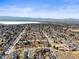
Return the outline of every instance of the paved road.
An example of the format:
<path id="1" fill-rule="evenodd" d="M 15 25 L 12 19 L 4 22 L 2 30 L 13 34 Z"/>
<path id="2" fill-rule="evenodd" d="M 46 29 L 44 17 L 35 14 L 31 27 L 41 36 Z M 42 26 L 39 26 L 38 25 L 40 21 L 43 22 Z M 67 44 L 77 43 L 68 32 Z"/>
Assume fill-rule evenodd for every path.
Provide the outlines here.
<path id="1" fill-rule="evenodd" d="M 22 37 L 22 35 L 26 32 L 26 28 L 28 27 L 25 27 L 24 29 L 19 35 L 13 43 L 14 44 L 9 47 L 9 51 L 4 52 L 7 54 L 11 54 L 10 53 L 13 49 L 16 44 L 17 42 L 18 44 L 18 42 Z"/>
<path id="2" fill-rule="evenodd" d="M 50 39 L 44 31 L 42 31 L 42 32 L 47 39 L 47 40 L 52 47 L 50 47 L 50 49 L 53 53 L 51 54 L 53 55 L 57 58 L 55 59 L 59 59 L 60 58 L 56 57 L 55 50 L 53 48 L 53 43 L 51 39 L 51 37 Z"/>
<path id="3" fill-rule="evenodd" d="M 44 31 L 42 31 L 42 32 L 47 39 L 47 40 L 52 47 L 52 43 L 51 38 L 48 37 Z"/>

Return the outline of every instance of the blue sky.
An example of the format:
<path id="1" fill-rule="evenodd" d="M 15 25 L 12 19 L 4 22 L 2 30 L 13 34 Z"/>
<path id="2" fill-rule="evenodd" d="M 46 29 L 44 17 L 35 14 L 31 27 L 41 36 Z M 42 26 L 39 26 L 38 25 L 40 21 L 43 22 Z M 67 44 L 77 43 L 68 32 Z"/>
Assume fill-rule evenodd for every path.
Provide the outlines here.
<path id="1" fill-rule="evenodd" d="M 79 0 L 0 0 L 0 16 L 14 16 L 29 17 L 34 17 L 39 18 L 37 17 L 46 18 L 79 18 Z"/>

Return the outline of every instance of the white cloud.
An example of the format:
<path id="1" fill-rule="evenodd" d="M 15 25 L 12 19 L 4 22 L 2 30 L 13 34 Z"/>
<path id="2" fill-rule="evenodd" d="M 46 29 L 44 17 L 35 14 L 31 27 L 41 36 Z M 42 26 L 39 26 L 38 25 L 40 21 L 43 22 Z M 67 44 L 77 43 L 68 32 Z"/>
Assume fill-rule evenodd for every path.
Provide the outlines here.
<path id="1" fill-rule="evenodd" d="M 10 7 L 12 8 L 0 8 L 0 16 L 15 16 L 28 17 L 34 17 L 39 18 L 37 17 L 46 18 L 79 18 L 79 9 L 72 9 L 70 8 L 66 9 L 52 10 L 51 11 L 44 9 L 38 9 L 40 10 L 33 9 L 29 7 L 25 8 L 21 8 L 13 7 L 14 8 Z"/>
<path id="2" fill-rule="evenodd" d="M 4 11 L 8 12 L 6 11 L 13 12 L 17 12 L 15 11 L 20 12 L 31 12 L 33 10 L 31 8 L 27 7 L 28 8 L 23 8 L 11 7 L 12 8 L 8 7 L 10 8 L 0 8 L 0 11 Z"/>

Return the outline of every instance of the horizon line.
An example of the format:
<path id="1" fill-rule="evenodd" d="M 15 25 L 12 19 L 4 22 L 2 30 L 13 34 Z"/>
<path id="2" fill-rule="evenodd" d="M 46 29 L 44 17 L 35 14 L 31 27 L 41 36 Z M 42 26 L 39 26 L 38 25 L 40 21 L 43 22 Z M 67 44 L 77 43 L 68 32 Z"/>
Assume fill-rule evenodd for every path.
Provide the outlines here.
<path id="1" fill-rule="evenodd" d="M 70 17 L 65 18 L 67 17 L 63 18 L 54 18 L 48 17 L 50 18 L 46 17 L 47 18 L 43 17 L 34 17 L 22 16 L 0 16 L 1 17 L 9 17 L 20 18 L 32 18 L 41 19 L 39 18 L 44 19 L 79 19 L 79 18 L 70 18 L 72 17 L 68 18 Z"/>

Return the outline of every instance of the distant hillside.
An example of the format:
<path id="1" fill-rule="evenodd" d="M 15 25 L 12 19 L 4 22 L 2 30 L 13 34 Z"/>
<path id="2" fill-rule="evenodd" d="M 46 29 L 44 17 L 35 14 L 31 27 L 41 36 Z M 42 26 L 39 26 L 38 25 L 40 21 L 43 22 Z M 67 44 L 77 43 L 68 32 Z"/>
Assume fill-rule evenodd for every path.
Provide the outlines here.
<path id="1" fill-rule="evenodd" d="M 25 21 L 23 22 L 27 21 L 31 21 L 35 22 L 33 21 L 37 22 L 35 21 L 42 22 L 48 22 L 52 23 L 53 22 L 66 23 L 73 23 L 78 24 L 79 23 L 79 19 L 74 19 L 70 18 L 64 19 L 58 19 L 46 18 L 36 18 L 24 17 L 16 17 L 4 16 L 0 16 L 0 21 Z"/>

